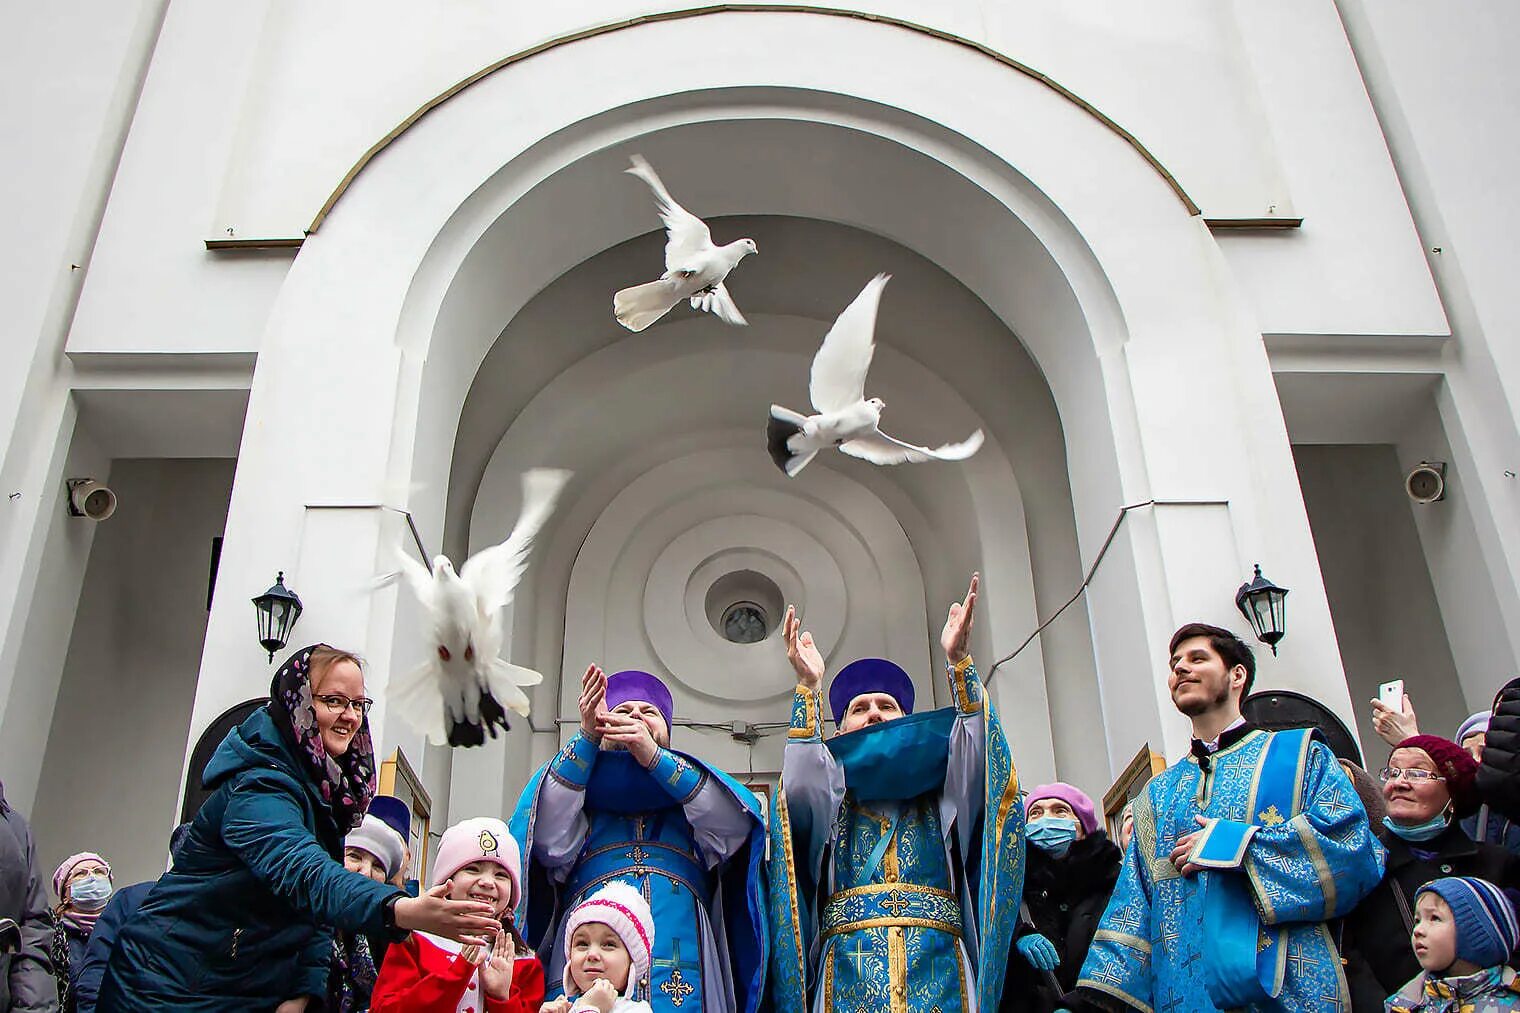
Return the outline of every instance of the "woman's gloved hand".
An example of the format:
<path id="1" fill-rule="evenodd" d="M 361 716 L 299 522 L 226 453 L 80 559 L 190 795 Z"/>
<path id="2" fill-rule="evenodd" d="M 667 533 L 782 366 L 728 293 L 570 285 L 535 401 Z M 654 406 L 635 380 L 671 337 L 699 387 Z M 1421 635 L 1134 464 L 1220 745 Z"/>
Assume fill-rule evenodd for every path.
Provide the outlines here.
<path id="1" fill-rule="evenodd" d="M 1015 944 L 1022 957 L 1034 968 L 1041 971 L 1051 971 L 1060 965 L 1060 957 L 1052 942 L 1042 934 L 1032 933 L 1019 938 Z"/>

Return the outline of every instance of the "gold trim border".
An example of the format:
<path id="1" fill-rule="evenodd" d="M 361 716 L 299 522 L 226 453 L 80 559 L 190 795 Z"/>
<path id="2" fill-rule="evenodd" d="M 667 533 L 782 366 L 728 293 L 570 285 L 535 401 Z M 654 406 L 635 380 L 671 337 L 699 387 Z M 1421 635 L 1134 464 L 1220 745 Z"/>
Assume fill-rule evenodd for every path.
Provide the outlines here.
<path id="1" fill-rule="evenodd" d="M 829 897 L 828 903 L 832 904 L 850 897 L 894 892 L 898 893 L 937 896 L 953 900 L 957 899 L 955 894 L 945 889 L 900 882 L 870 884 L 838 891 Z"/>
<path id="2" fill-rule="evenodd" d="M 960 939 L 964 937 L 961 927 L 952 924 L 931 919 L 879 917 L 846 923 L 827 930 L 822 934 L 821 939 L 829 939 L 842 934 L 874 928 L 922 928 L 940 931 Z"/>

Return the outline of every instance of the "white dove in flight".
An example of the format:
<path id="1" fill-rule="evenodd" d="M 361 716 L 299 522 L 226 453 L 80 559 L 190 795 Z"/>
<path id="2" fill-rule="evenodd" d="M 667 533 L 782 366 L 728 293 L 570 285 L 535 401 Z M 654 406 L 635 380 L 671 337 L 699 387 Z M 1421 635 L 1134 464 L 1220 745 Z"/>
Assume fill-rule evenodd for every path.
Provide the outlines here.
<path id="1" fill-rule="evenodd" d="M 758 252 L 754 241 L 745 237 L 721 247 L 713 245 L 708 225 L 675 202 L 646 159 L 636 154 L 626 172 L 641 178 L 653 190 L 658 206 L 658 212 L 667 229 L 666 270 L 658 280 L 618 291 L 614 297 L 614 313 L 620 324 L 637 333 L 654 323 L 685 298 L 693 309 L 711 312 L 726 323 L 741 326 L 748 325 L 723 283 L 728 275 L 745 256 Z"/>
<path id="2" fill-rule="evenodd" d="M 809 396 L 817 414 L 807 416 L 772 403 L 767 428 L 768 451 L 775 462 L 789 477 L 795 477 L 821 449 L 833 446 L 844 453 L 881 466 L 930 460 L 966 460 L 983 444 L 984 434 L 979 428 L 966 440 L 932 449 L 900 441 L 879 429 L 885 402 L 879 398 L 865 398 L 865 380 L 874 352 L 874 329 L 881 293 L 890 276 L 878 273 L 838 317 L 812 361 Z"/>
<path id="3" fill-rule="evenodd" d="M 522 475 L 523 509 L 507 540 L 473 554 L 457 572 L 446 555 L 435 556 L 430 569 L 402 554 L 400 575 L 425 609 L 431 648 L 427 661 L 406 674 L 393 677 L 387 693 L 401 714 L 434 743 L 474 747 L 508 726 L 504 707 L 527 716 L 530 702 L 521 688 L 538 684 L 543 678 L 538 672 L 509 663 L 499 656 L 504 639 L 501 609 L 512 600 L 535 537 L 552 512 L 557 497 L 572 474 L 568 470 L 533 469 Z"/>

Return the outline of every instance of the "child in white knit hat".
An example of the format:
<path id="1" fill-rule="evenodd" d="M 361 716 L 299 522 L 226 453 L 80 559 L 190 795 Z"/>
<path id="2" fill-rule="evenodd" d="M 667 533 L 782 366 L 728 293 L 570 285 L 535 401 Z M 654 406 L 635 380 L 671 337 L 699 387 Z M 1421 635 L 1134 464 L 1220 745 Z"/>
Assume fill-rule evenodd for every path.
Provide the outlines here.
<path id="1" fill-rule="evenodd" d="M 388 947 L 388 940 L 382 936 L 372 936 L 350 931 L 333 931 L 333 953 L 329 976 L 326 1009 L 334 1013 L 351 1013 L 370 1009 L 373 990 Z M 344 840 L 344 865 L 348 870 L 382 883 L 388 882 L 400 868 L 404 853 L 404 843 L 398 833 L 374 815 L 366 813 L 360 825 L 349 833 Z"/>
<path id="2" fill-rule="evenodd" d="M 465 945 L 423 932 L 413 932 L 404 942 L 390 946 L 373 993 L 371 1013 L 537 1013 L 544 994 L 544 968 L 516 930 L 512 914 L 522 895 L 520 849 L 501 819 L 478 817 L 455 824 L 442 835 L 432 873 L 430 895 L 490 904 L 502 929 L 484 944 Z"/>
<path id="3" fill-rule="evenodd" d="M 639 890 L 623 881 L 611 881 L 579 903 L 565 921 L 565 966 L 563 981 L 566 998 L 545 1004 L 542 1013 L 653 1013 L 648 1002 L 634 998 L 639 989 L 648 990 L 655 927 L 649 906 Z"/>

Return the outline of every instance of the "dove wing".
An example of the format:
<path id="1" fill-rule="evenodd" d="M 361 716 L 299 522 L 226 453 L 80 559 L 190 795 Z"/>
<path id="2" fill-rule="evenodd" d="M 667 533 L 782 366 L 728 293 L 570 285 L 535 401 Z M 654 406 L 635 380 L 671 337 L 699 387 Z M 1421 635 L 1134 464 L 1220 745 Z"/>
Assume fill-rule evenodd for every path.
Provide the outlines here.
<path id="1" fill-rule="evenodd" d="M 436 586 L 433 574 L 429 568 L 415 560 L 402 549 L 398 548 L 394 554 L 398 567 L 398 571 L 380 576 L 375 582 L 376 587 L 385 587 L 399 580 L 406 584 L 425 609 L 429 610 L 433 608 Z"/>
<path id="2" fill-rule="evenodd" d="M 887 435 L 878 429 L 869 435 L 850 440 L 839 446 L 840 452 L 880 465 L 892 465 L 904 463 L 917 463 L 928 460 L 962 460 L 968 458 L 979 449 L 984 439 L 983 431 L 978 429 L 965 441 L 943 445 L 935 449 L 914 445 Z"/>
<path id="3" fill-rule="evenodd" d="M 721 320 L 726 323 L 737 326 L 747 326 L 747 321 L 737 307 L 725 285 L 720 282 L 715 288 L 711 301 L 711 312 Z"/>
<path id="4" fill-rule="evenodd" d="M 877 274 L 837 318 L 814 357 L 810 378 L 810 397 L 816 411 L 823 413 L 839 411 L 864 399 L 865 382 L 874 351 L 874 329 L 881 292 L 890 275 Z"/>
<path id="5" fill-rule="evenodd" d="M 526 472 L 523 477 L 523 509 L 513 530 L 505 541 L 476 553 L 463 564 L 459 577 L 474 593 L 483 615 L 490 616 L 511 601 L 516 586 L 526 566 L 527 557 L 536 535 L 551 514 L 558 495 L 572 473 L 564 470 L 539 468 Z"/>
<path id="6" fill-rule="evenodd" d="M 445 719 L 445 705 L 442 687 L 448 675 L 436 661 L 428 661 L 405 673 L 393 674 L 386 688 L 387 705 L 391 713 L 398 713 L 414 728 L 435 744 L 444 745 L 447 741 L 447 723 Z"/>
<path id="7" fill-rule="evenodd" d="M 692 214 L 674 200 L 650 164 L 641 155 L 633 155 L 631 167 L 624 171 L 643 180 L 651 189 L 656 197 L 658 213 L 667 230 L 667 241 L 665 255 L 667 272 L 685 272 L 693 269 L 693 261 L 712 251 L 713 246 L 708 226 L 699 218 Z"/>

